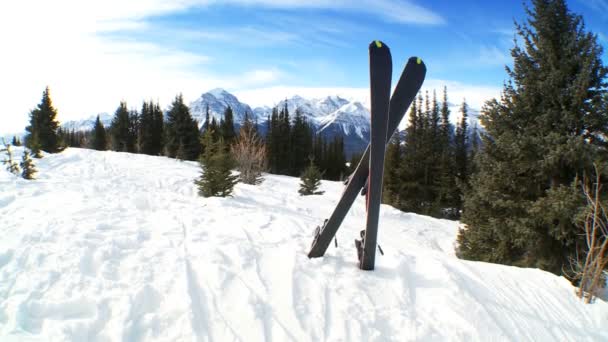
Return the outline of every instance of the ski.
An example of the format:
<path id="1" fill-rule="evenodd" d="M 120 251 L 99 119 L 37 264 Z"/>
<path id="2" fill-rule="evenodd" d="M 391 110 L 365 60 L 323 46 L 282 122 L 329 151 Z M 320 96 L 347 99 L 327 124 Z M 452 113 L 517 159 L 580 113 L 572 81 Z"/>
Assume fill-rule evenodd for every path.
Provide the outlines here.
<path id="1" fill-rule="evenodd" d="M 345 189 L 337 205 L 329 219 L 326 219 L 323 225 L 317 228 L 308 256 L 309 258 L 322 257 L 325 253 L 348 211 L 366 182 L 369 170 L 369 152 L 370 146 L 368 145 L 356 169 L 350 177 Z M 393 134 L 419 90 L 424 80 L 426 72 L 426 67 L 420 58 L 415 57 L 411 57 L 408 61 L 403 71 L 390 100 L 388 124 L 386 143 L 388 143 Z"/>
<path id="2" fill-rule="evenodd" d="M 374 270 L 379 214 L 382 192 L 383 169 L 384 165 L 391 85 L 392 69 L 392 62 L 390 50 L 384 43 L 377 41 L 370 44 L 370 83 L 371 117 L 370 152 L 368 178 L 368 187 L 366 193 L 366 206 L 367 210 L 366 228 L 364 238 L 362 242 L 363 248 L 362 257 L 360 261 L 360 269 L 365 270 Z"/>

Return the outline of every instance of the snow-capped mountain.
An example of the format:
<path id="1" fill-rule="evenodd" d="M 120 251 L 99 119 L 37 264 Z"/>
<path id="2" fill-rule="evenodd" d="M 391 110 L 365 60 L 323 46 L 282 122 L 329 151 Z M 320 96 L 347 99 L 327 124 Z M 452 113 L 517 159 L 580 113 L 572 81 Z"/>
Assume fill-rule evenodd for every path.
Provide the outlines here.
<path id="1" fill-rule="evenodd" d="M 205 120 L 207 108 L 209 108 L 210 116 L 215 118 L 218 122 L 223 118 L 226 108 L 230 107 L 233 112 L 234 120 L 235 124 L 239 124 L 245 120 L 246 112 L 250 117 L 253 112 L 250 106 L 244 103 L 242 103 L 232 94 L 219 87 L 208 92 L 204 93 L 197 99 L 190 104 L 190 110 L 191 114 L 199 123 L 201 127 Z"/>
<path id="2" fill-rule="evenodd" d="M 82 120 L 74 120 L 63 123 L 61 125 L 62 128 L 69 131 L 80 131 L 93 130 L 97 115 L 94 115 L 86 119 Z M 110 126 L 112 119 L 112 115 L 105 113 L 100 113 L 99 115 L 101 123 L 106 127 Z"/>
<path id="3" fill-rule="evenodd" d="M 304 116 L 313 127 L 316 133 L 328 138 L 340 135 L 344 137 L 345 153 L 349 156 L 356 152 L 361 152 L 369 142 L 370 118 L 370 111 L 360 102 L 347 100 L 338 96 L 328 96 L 324 98 L 307 99 L 297 95 L 290 98 L 282 100 L 275 105 L 279 108 L 287 107 L 291 116 L 298 110 Z M 245 113 L 249 113 L 250 117 L 258 122 L 262 131 L 264 131 L 265 123 L 271 115 L 273 106 L 258 107 L 252 110 L 250 106 L 241 102 L 233 95 L 222 89 L 215 89 L 201 95 L 201 97 L 191 103 L 190 108 L 192 116 L 198 120 L 200 125 L 204 122 L 207 106 L 211 115 L 219 121 L 223 116 L 225 110 L 229 105 L 234 113 L 234 121 L 237 126 L 245 119 Z"/>

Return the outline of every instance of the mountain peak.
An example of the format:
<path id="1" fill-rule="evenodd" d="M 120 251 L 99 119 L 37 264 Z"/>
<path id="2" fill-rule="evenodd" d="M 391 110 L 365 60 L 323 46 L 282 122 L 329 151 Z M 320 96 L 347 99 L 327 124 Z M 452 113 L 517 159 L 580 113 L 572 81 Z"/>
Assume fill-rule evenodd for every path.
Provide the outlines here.
<path id="1" fill-rule="evenodd" d="M 227 96 L 228 95 L 232 95 L 224 89 L 222 88 L 215 88 L 211 90 L 203 94 L 203 95 L 208 94 L 213 96 L 217 98 L 222 98 Z"/>

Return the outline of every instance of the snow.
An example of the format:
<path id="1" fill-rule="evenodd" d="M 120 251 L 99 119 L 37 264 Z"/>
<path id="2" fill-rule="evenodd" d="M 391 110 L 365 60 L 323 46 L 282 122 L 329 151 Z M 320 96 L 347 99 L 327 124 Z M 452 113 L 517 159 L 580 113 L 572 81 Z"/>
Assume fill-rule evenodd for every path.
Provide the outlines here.
<path id="1" fill-rule="evenodd" d="M 339 248 L 330 247 L 324 258 L 308 259 L 306 255 L 311 242 L 313 228 L 330 215 L 344 186 L 338 182 L 322 182 L 326 195 L 303 197 L 297 195 L 299 179 L 268 174 L 260 186 L 237 184 L 233 198 L 200 198 L 192 182 L 200 171 L 196 163 L 123 153 L 72 149 L 36 160 L 40 179 L 32 181 L 19 179 L 0 168 L 0 341 L 13 341 L 419 341 L 451 340 L 456 341 L 594 341 L 608 340 L 608 304 L 600 300 L 588 306 L 579 301 L 568 281 L 544 271 L 458 260 L 452 250 L 459 223 L 400 212 L 385 205 L 381 210 L 379 241 L 387 255 L 377 255 L 375 272 L 358 270 L 353 240 L 363 226 L 365 211 L 363 197 L 357 200 L 338 233 Z M 24 150 L 15 147 L 17 157 Z"/>

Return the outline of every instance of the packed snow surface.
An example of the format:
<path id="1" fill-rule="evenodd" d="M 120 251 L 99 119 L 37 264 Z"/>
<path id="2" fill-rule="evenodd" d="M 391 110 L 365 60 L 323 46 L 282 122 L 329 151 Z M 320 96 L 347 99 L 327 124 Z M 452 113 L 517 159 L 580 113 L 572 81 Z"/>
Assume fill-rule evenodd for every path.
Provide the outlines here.
<path id="1" fill-rule="evenodd" d="M 324 258 L 307 259 L 313 228 L 329 216 L 344 186 L 337 182 L 323 182 L 324 196 L 298 196 L 299 179 L 269 175 L 260 186 L 237 184 L 233 198 L 199 198 L 192 181 L 200 173 L 196 163 L 123 153 L 70 149 L 37 161 L 40 179 L 26 182 L 0 169 L 0 341 L 489 341 L 608 341 L 608 304 L 600 300 L 589 306 L 578 301 L 568 280 L 542 271 L 458 260 L 452 251 L 459 223 L 399 212 L 385 205 L 381 210 L 379 241 L 386 255 L 377 255 L 375 272 L 358 270 L 353 240 L 364 226 L 364 199 L 358 199 L 338 233 L 338 249 L 331 245 Z"/>

